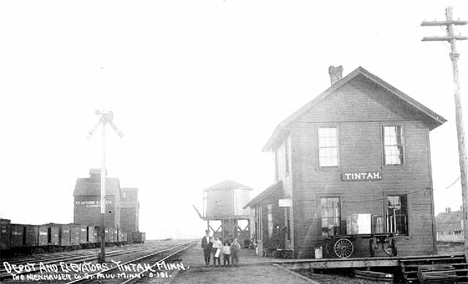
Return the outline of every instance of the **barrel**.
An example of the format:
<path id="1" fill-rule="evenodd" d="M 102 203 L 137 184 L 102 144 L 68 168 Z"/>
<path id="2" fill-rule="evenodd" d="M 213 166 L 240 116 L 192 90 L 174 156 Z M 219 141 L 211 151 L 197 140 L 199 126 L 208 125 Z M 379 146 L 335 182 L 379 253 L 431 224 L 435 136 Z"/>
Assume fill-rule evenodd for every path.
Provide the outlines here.
<path id="1" fill-rule="evenodd" d="M 315 252 L 314 254 L 316 259 L 322 259 L 323 257 L 323 251 L 322 246 L 316 246 L 315 248 Z"/>

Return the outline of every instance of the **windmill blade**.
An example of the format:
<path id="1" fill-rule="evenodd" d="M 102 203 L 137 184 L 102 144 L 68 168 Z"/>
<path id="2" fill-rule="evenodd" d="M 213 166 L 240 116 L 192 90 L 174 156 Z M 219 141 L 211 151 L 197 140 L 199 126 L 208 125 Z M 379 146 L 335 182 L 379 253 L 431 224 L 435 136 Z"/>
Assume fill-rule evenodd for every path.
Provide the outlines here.
<path id="1" fill-rule="evenodd" d="M 124 135 L 111 120 L 109 123 L 114 130 L 121 139 Z"/>
<path id="2" fill-rule="evenodd" d="M 98 121 L 91 131 L 90 130 L 86 136 L 86 139 L 90 139 L 91 137 L 97 129 L 99 126 L 101 122 L 101 119 L 98 120 Z"/>

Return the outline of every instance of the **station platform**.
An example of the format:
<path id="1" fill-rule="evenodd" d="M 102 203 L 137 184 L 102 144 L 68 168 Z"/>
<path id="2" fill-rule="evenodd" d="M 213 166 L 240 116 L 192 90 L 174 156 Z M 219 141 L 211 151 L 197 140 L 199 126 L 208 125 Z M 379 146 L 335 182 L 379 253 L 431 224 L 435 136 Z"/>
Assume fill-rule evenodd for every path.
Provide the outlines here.
<path id="1" fill-rule="evenodd" d="M 260 283 L 276 283 L 280 284 L 291 283 L 303 284 L 304 283 L 313 283 L 318 284 L 318 282 L 291 271 L 275 263 L 276 259 L 269 257 L 256 256 L 254 250 L 241 249 L 239 257 L 239 266 L 219 267 L 214 267 L 212 259 L 209 266 L 205 266 L 203 252 L 198 243 L 181 257 L 182 262 L 188 269 L 184 271 L 182 270 L 177 272 L 172 279 L 171 283 L 175 283 L 179 284 L 186 283 L 219 283 L 228 284 L 233 283 L 237 284 Z M 221 265 L 223 260 L 221 258 Z"/>

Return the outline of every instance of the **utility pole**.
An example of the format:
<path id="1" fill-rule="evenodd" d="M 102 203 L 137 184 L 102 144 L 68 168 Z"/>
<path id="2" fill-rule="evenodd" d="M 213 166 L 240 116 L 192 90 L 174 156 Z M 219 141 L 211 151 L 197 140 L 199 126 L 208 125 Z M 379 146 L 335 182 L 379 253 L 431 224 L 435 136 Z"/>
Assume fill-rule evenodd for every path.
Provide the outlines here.
<path id="1" fill-rule="evenodd" d="M 100 118 L 92 130 L 88 132 L 86 138 L 88 139 L 92 136 L 101 123 L 102 125 L 102 147 L 101 170 L 101 194 L 100 198 L 101 224 L 100 232 L 101 240 L 101 252 L 98 256 L 98 261 L 101 263 L 105 262 L 105 212 L 106 178 L 106 155 L 105 151 L 106 139 L 106 124 L 109 124 L 114 130 L 120 138 L 123 137 L 123 133 L 119 130 L 113 122 L 113 112 L 110 111 L 108 112 L 96 110 L 95 114 L 102 117 Z"/>
<path id="2" fill-rule="evenodd" d="M 467 37 L 454 34 L 454 25 L 466 25 L 467 21 L 453 20 L 452 7 L 446 7 L 446 21 L 423 21 L 420 26 L 445 26 L 447 31 L 447 35 L 440 37 L 424 37 L 421 41 L 446 41 L 450 43 L 451 49 L 450 58 L 452 62 L 454 89 L 454 93 L 456 117 L 456 122 L 458 142 L 459 159 L 460 169 L 460 176 L 462 191 L 463 215 L 464 248 L 465 259 L 468 259 L 468 172 L 467 150 L 465 142 L 466 138 L 464 126 L 462 103 L 460 92 L 458 65 L 459 54 L 456 48 L 456 40 L 467 40 Z"/>

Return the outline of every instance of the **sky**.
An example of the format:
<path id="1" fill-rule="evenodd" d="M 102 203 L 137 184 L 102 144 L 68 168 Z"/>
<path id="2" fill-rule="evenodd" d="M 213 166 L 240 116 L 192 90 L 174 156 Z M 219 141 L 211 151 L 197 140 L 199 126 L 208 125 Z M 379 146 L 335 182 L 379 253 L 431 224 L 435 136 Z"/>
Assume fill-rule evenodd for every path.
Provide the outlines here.
<path id="1" fill-rule="evenodd" d="M 97 122 L 96 110 L 114 111 L 114 122 L 125 136 L 120 139 L 111 129 L 107 129 L 106 164 L 109 177 L 119 177 L 122 187 L 138 187 L 140 194 L 140 228 L 151 238 L 201 236 L 205 225 L 190 205 L 194 204 L 201 209 L 203 190 L 227 178 L 254 188 L 252 198 L 274 182 L 273 154 L 260 151 L 278 123 L 330 86 L 328 66 L 343 65 L 345 75 L 361 66 L 444 117 L 449 121 L 431 132 L 432 162 L 436 212 L 443 212 L 447 206 L 459 210 L 461 203 L 452 75 L 449 43 L 420 41 L 425 36 L 442 36 L 446 33 L 442 27 L 420 27 L 422 20 L 445 20 L 445 7 L 453 6 L 455 18 L 468 19 L 468 2 L 463 1 L 275 1 L 214 0 L 210 1 L 0 1 L 0 115 L 1 127 L 0 168 L 0 216 L 16 223 L 68 223 L 73 221 L 73 192 L 77 178 L 88 177 L 90 168 L 99 168 L 101 163 L 101 139 L 99 130 L 90 140 L 84 138 Z M 467 105 L 467 42 L 458 42 L 461 91 Z M 457 32 L 468 36 L 468 26 L 458 26 Z"/>

